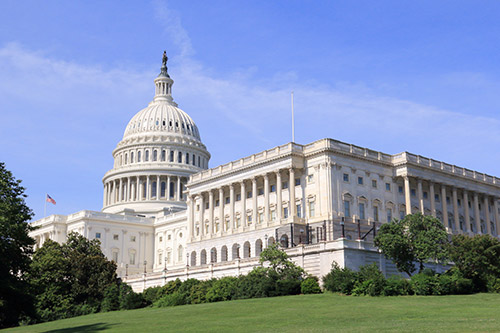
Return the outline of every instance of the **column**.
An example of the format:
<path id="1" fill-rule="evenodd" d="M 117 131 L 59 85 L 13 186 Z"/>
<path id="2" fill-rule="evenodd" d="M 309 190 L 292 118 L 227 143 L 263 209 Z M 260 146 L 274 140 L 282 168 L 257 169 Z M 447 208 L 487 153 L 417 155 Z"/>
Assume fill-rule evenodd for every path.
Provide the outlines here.
<path id="1" fill-rule="evenodd" d="M 214 208 L 214 200 L 213 191 L 210 190 L 209 193 L 209 232 L 211 236 L 214 232 L 213 218 Z"/>
<path id="2" fill-rule="evenodd" d="M 294 219 L 296 215 L 295 194 L 295 175 L 293 167 L 289 169 L 289 196 L 290 216 Z"/>
<path id="3" fill-rule="evenodd" d="M 495 197 L 493 198 L 494 202 L 494 214 L 496 225 L 496 232 L 497 236 L 500 236 L 500 218 L 498 210 L 499 210 L 498 200 L 499 199 Z"/>
<path id="4" fill-rule="evenodd" d="M 224 207 L 224 196 L 223 187 L 222 187 L 220 188 L 219 189 L 219 216 L 221 231 L 224 230 L 225 226 Z"/>
<path id="5" fill-rule="evenodd" d="M 490 219 L 489 206 L 489 200 L 487 195 L 484 196 L 484 201 L 485 219 L 486 229 L 488 234 L 490 235 L 492 234 L 491 231 Z"/>
<path id="6" fill-rule="evenodd" d="M 138 200 L 141 201 L 143 200 L 144 194 L 144 188 L 143 183 L 140 178 L 139 176 L 138 179 L 138 192 L 139 196 Z"/>
<path id="7" fill-rule="evenodd" d="M 103 206 L 104 208 L 107 204 L 107 184 L 104 184 L 103 199 Z"/>
<path id="8" fill-rule="evenodd" d="M 449 226 L 448 221 L 448 214 L 446 196 L 446 187 L 443 183 L 441 186 L 441 201 L 442 207 L 443 223 L 446 228 L 450 227 Z"/>
<path id="9" fill-rule="evenodd" d="M 148 174 L 146 182 L 146 200 L 150 200 L 151 196 L 151 186 L 150 177 Z"/>
<path id="10" fill-rule="evenodd" d="M 420 211 L 422 214 L 423 215 L 425 214 L 424 203 L 422 185 L 422 181 L 423 180 L 419 179 L 417 181 L 417 186 L 419 205 Z"/>
<path id="11" fill-rule="evenodd" d="M 140 179 L 138 175 L 136 178 L 135 188 L 134 190 L 135 200 L 138 201 L 140 200 Z"/>
<path id="12" fill-rule="evenodd" d="M 481 224 L 479 206 L 479 197 L 477 193 L 474 193 L 474 208 L 476 227 L 476 231 L 479 235 L 480 234 L 482 233 L 481 228 Z"/>
<path id="13" fill-rule="evenodd" d="M 252 180 L 252 197 L 253 209 L 252 213 L 253 217 L 252 218 L 254 227 L 255 226 L 257 225 L 257 221 L 258 215 L 257 216 L 258 210 L 257 191 L 257 179 L 255 176 Z"/>
<path id="14" fill-rule="evenodd" d="M 463 193 L 463 202 L 464 206 L 465 224 L 466 224 L 465 229 L 466 232 L 469 233 L 471 232 L 470 221 L 470 215 L 468 201 L 468 194 L 466 190 L 464 188 Z"/>
<path id="15" fill-rule="evenodd" d="M 410 215 L 412 213 L 411 206 L 411 199 L 410 184 L 409 177 L 405 175 L 404 179 L 405 195 L 405 199 L 406 215 Z"/>
<path id="16" fill-rule="evenodd" d="M 436 213 L 435 198 L 435 194 L 434 183 L 430 181 L 429 186 L 431 210 L 431 213 L 433 217 L 436 217 Z"/>
<path id="17" fill-rule="evenodd" d="M 177 201 L 181 201 L 181 178 L 182 177 L 178 176 L 177 183 Z"/>
<path id="18" fill-rule="evenodd" d="M 132 199 L 131 196 L 131 177 L 128 177 L 127 180 L 127 195 L 126 200 L 127 202 L 131 200 Z"/>
<path id="19" fill-rule="evenodd" d="M 204 217 L 205 205 L 204 200 L 203 193 L 200 193 L 200 221 L 201 235 L 205 236 L 206 234 Z"/>
<path id="20" fill-rule="evenodd" d="M 161 176 L 157 175 L 156 186 L 156 200 L 159 200 L 160 198 L 160 190 L 161 186 L 160 181 L 160 177 Z"/>
<path id="21" fill-rule="evenodd" d="M 269 200 L 269 178 L 267 174 L 265 174 L 264 177 L 264 207 L 265 214 L 264 212 L 265 218 L 265 220 L 267 224 L 268 226 L 270 221 Z"/>
<path id="22" fill-rule="evenodd" d="M 279 169 L 276 173 L 276 194 L 277 218 L 279 223 L 281 223 L 282 215 L 282 187 L 281 174 Z"/>
<path id="23" fill-rule="evenodd" d="M 194 227 L 194 200 L 193 196 L 189 196 L 187 199 L 188 215 L 188 234 L 191 239 L 193 239 L 195 238 Z M 175 251 L 176 250 L 172 251 L 175 252 Z"/>
<path id="24" fill-rule="evenodd" d="M 232 184 L 231 183 L 229 187 L 230 189 L 230 198 L 229 196 L 230 204 L 230 225 L 230 229 L 232 229 L 236 227 L 235 224 L 235 198 L 234 185 Z"/>
<path id="25" fill-rule="evenodd" d="M 170 200 L 171 195 L 170 191 L 170 187 L 171 177 L 169 176 L 167 176 L 167 184 L 166 188 L 167 200 Z"/>
<path id="26" fill-rule="evenodd" d="M 460 227 L 460 223 L 458 205 L 458 200 L 457 189 L 458 188 L 454 187 L 452 189 L 453 200 L 453 204 L 454 218 L 455 228 L 456 232 L 460 232 L 461 231 Z"/>
<path id="27" fill-rule="evenodd" d="M 247 222 L 246 203 L 246 189 L 245 182 L 244 180 L 240 183 L 241 203 L 241 215 L 242 226 L 247 226 Z"/>

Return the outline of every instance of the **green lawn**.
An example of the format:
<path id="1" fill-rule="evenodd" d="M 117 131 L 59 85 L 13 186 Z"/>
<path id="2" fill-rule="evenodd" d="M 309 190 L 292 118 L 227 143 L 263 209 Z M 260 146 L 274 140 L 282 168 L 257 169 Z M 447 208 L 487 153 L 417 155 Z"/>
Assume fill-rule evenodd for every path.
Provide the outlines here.
<path id="1" fill-rule="evenodd" d="M 267 332 L 275 331 L 284 332 L 322 332 L 331 331 L 354 332 L 465 332 L 500 332 L 500 294 L 482 294 L 459 296 L 432 296 L 378 297 L 358 297 L 329 294 L 322 294 L 243 300 L 196 305 L 181 306 L 170 308 L 150 308 L 127 311 L 108 312 L 13 329 L 12 332 L 94 332 L 99 331 L 132 332 L 136 333 L 143 332 Z"/>

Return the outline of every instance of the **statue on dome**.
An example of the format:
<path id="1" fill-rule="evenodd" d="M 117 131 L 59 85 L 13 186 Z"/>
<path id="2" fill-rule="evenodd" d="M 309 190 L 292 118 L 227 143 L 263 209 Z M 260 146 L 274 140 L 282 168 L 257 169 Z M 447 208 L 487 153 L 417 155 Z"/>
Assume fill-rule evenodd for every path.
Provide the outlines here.
<path id="1" fill-rule="evenodd" d="M 168 59 L 166 52 L 166 51 L 163 52 L 162 63 L 162 67 L 166 67 L 166 66 Z"/>

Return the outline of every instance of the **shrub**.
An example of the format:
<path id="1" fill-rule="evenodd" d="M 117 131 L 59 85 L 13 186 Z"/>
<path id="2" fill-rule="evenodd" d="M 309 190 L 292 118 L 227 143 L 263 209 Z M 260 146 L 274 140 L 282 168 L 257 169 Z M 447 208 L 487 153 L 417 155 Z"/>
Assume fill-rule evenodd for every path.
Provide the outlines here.
<path id="1" fill-rule="evenodd" d="M 150 287 L 144 290 L 142 294 L 143 300 L 144 298 L 145 305 L 150 305 L 157 301 L 163 294 L 163 288 L 159 286 L 157 287 Z"/>
<path id="2" fill-rule="evenodd" d="M 182 295 L 185 300 L 186 304 L 190 304 L 191 302 L 191 296 L 192 288 L 201 283 L 201 281 L 194 279 L 190 278 L 192 279 L 188 279 L 181 284 L 177 291 L 180 295 Z"/>
<path id="3" fill-rule="evenodd" d="M 122 282 L 119 287 L 120 292 L 119 299 L 120 310 L 125 310 L 136 309 L 144 306 L 144 300 L 141 294 L 135 293 L 130 286 Z"/>
<path id="4" fill-rule="evenodd" d="M 234 277 L 225 277 L 220 279 L 214 281 L 214 282 L 206 294 L 206 298 L 208 302 L 212 302 L 223 301 L 234 299 L 238 289 L 237 286 L 238 279 Z"/>
<path id="5" fill-rule="evenodd" d="M 101 304 L 101 310 L 102 312 L 113 311 L 118 310 L 120 307 L 120 301 L 119 297 L 120 292 L 119 288 L 117 284 L 111 284 L 105 291 L 103 300 Z"/>
<path id="6" fill-rule="evenodd" d="M 348 268 L 340 268 L 336 262 L 333 262 L 331 271 L 323 277 L 323 284 L 325 289 L 332 292 L 338 292 L 349 295 L 351 293 L 357 279 L 357 274 L 353 271 Z"/>
<path id="7" fill-rule="evenodd" d="M 487 286 L 488 292 L 499 293 L 500 293 L 500 278 L 491 277 L 488 279 Z"/>
<path id="8" fill-rule="evenodd" d="M 296 279 L 286 279 L 282 280 L 277 280 L 276 283 L 276 292 L 274 296 L 276 296 L 297 295 L 301 293 L 301 281 Z"/>
<path id="9" fill-rule="evenodd" d="M 242 299 L 249 298 L 256 298 L 267 297 L 272 296 L 276 294 L 276 280 L 273 274 L 268 274 L 271 272 L 269 268 L 255 267 L 249 274 L 239 277 L 237 285 L 238 290 L 237 293 L 236 298 Z"/>
<path id="10" fill-rule="evenodd" d="M 171 294 L 177 291 L 178 291 L 182 284 L 182 282 L 178 277 L 176 280 L 170 281 L 165 285 L 162 288 L 161 292 L 162 296 L 165 295 Z"/>
<path id="11" fill-rule="evenodd" d="M 170 294 L 168 294 L 163 296 L 153 304 L 156 307 L 165 307 L 182 305 L 186 304 L 186 302 L 185 295 L 183 295 L 178 292 L 174 292 Z"/>
<path id="12" fill-rule="evenodd" d="M 400 276 L 391 276 L 390 278 L 386 279 L 386 283 L 384 287 L 381 295 L 386 296 L 393 296 L 408 295 L 413 294 L 410 283 L 408 280 Z"/>
<path id="13" fill-rule="evenodd" d="M 426 272 L 422 272 L 412 276 L 410 281 L 413 292 L 417 295 L 439 295 L 440 292 L 439 279 L 436 275 Z"/>
<path id="14" fill-rule="evenodd" d="M 304 294 L 316 294 L 321 293 L 321 289 L 318 282 L 318 278 L 310 276 L 303 280 L 301 284 L 301 293 Z"/>
<path id="15" fill-rule="evenodd" d="M 197 304 L 209 302 L 208 301 L 206 297 L 208 291 L 212 286 L 215 280 L 216 279 L 212 279 L 210 280 L 200 281 L 200 283 L 193 285 L 191 289 L 190 299 L 190 303 L 193 304 Z"/>

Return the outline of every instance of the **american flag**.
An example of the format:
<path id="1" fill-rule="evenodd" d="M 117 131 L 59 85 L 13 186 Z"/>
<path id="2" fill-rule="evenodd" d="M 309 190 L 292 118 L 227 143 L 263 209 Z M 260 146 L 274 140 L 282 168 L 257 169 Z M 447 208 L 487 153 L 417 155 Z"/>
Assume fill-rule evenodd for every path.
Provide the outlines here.
<path id="1" fill-rule="evenodd" d="M 56 201 L 47 194 L 46 197 L 46 201 L 51 203 L 55 205 L 56 205 Z"/>

